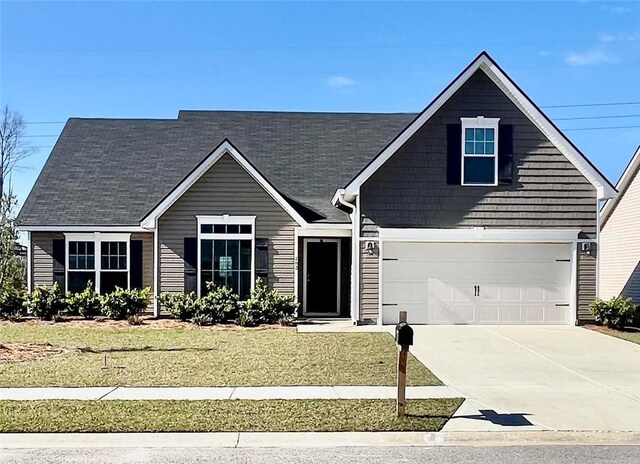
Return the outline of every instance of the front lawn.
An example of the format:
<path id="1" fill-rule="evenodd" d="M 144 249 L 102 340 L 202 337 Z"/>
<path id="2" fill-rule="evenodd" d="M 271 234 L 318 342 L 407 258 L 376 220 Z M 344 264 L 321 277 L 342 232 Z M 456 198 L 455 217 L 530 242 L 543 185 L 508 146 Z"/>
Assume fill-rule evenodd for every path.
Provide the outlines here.
<path id="1" fill-rule="evenodd" d="M 0 388 L 1 387 L 55 386 L 235 386 L 322 385 L 394 385 L 397 350 L 392 337 L 385 333 L 335 333 L 299 334 L 292 328 L 268 328 L 248 329 L 226 328 L 200 328 L 186 324 L 168 328 L 157 325 L 139 327 L 93 324 L 51 323 L 0 323 Z M 440 381 L 411 355 L 408 365 L 408 384 L 413 385 L 441 385 Z M 38 352 L 38 356 L 1 356 L 4 348 L 5 353 L 15 353 L 18 349 Z"/>
<path id="2" fill-rule="evenodd" d="M 395 416 L 395 400 L 266 400 L 260 401 L 238 400 L 204 401 L 0 401 L 0 432 L 139 432 L 280 431 L 439 431 L 461 404 L 462 399 L 426 399 L 407 401 L 407 417 L 400 419 Z"/>
<path id="3" fill-rule="evenodd" d="M 623 330 L 617 330 L 608 328 L 603 326 L 598 326 L 595 325 L 591 326 L 586 326 L 590 329 L 602 333 L 638 344 L 640 344 L 640 329 L 635 329 L 631 328 Z"/>

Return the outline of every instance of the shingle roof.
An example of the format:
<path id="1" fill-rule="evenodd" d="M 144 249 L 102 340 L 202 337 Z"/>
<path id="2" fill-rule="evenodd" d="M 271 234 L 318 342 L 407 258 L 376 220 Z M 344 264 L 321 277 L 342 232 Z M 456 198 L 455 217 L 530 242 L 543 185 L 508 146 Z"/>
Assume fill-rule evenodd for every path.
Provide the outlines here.
<path id="1" fill-rule="evenodd" d="M 337 188 L 341 188 L 414 118 L 414 114 L 317 113 L 210 111 L 182 111 L 176 120 L 70 119 L 66 125 L 18 217 L 19 225 L 135 225 L 225 138 L 229 139 L 240 151 L 306 219 L 330 222 L 347 222 L 348 216 L 331 205 L 331 198 Z"/>

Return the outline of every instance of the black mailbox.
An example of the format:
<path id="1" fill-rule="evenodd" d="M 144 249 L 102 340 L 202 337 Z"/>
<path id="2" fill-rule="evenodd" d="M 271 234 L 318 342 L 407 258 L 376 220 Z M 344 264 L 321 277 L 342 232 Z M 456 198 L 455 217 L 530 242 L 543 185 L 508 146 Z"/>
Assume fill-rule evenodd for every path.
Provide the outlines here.
<path id="1" fill-rule="evenodd" d="M 405 322 L 402 322 L 396 325 L 395 338 L 397 344 L 404 347 L 413 345 L 413 337 L 414 333 L 412 328 Z"/>

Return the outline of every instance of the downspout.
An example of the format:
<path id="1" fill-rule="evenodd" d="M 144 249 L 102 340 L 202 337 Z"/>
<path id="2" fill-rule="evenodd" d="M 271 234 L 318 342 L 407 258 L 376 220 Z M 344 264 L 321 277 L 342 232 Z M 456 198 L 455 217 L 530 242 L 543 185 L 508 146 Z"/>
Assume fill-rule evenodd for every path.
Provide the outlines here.
<path id="1" fill-rule="evenodd" d="M 356 325 L 359 319 L 358 302 L 358 277 L 359 247 L 357 216 L 357 211 L 356 206 L 345 199 L 345 189 L 338 189 L 335 194 L 332 201 L 333 205 L 338 208 L 342 206 L 350 211 L 349 215 L 352 225 L 352 245 L 351 249 L 352 259 L 350 276 L 351 278 L 351 304 L 350 313 L 353 324 Z"/>
<path id="2" fill-rule="evenodd" d="M 154 224 L 154 236 L 153 259 L 153 280 L 154 278 L 153 287 L 153 307 L 154 317 L 159 317 L 158 292 L 159 268 L 159 242 L 158 225 L 158 221 L 156 217 Z"/>
<path id="3" fill-rule="evenodd" d="M 595 292 L 596 298 L 600 298 L 600 239 L 601 217 L 601 203 L 602 199 L 597 198 L 596 203 L 597 212 L 596 223 L 596 285 Z"/>
<path id="4" fill-rule="evenodd" d="M 32 276 L 33 272 L 32 267 L 32 240 L 31 231 L 26 231 L 27 237 L 27 289 L 29 295 L 32 291 Z"/>

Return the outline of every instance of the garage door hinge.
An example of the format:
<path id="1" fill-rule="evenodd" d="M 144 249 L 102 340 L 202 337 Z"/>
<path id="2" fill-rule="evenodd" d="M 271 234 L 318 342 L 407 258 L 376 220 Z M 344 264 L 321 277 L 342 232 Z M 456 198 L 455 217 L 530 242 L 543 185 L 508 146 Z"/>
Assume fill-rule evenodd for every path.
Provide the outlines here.
<path id="1" fill-rule="evenodd" d="M 398 261 L 398 259 L 396 258 L 383 258 L 383 261 Z"/>

